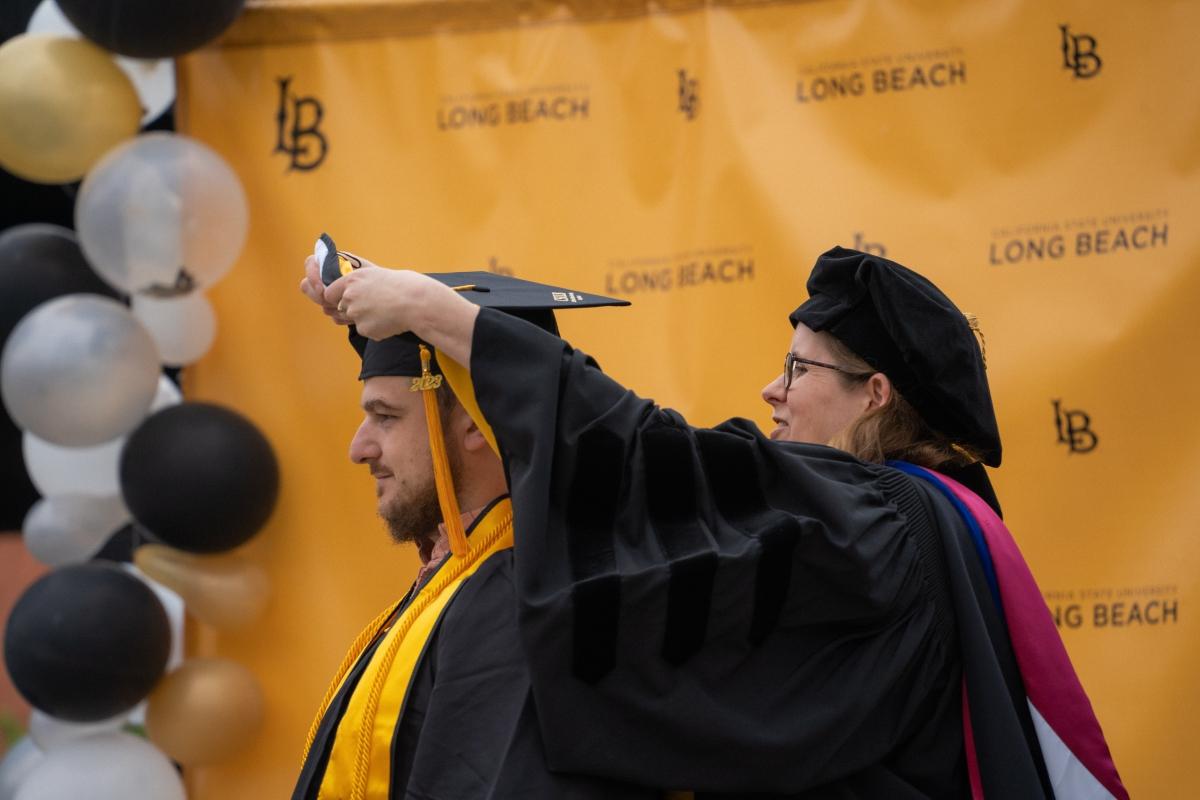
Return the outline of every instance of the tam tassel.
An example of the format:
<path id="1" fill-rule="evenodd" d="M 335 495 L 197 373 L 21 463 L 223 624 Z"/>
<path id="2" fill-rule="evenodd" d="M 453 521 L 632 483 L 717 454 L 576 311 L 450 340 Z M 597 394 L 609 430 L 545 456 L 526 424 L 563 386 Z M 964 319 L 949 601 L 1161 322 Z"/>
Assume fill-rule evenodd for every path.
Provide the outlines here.
<path id="1" fill-rule="evenodd" d="M 434 476 L 441 510 L 452 554 L 460 558 L 465 557 L 470 549 L 462 523 L 444 438 L 436 392 L 442 383 L 442 376 L 431 374 L 431 354 L 427 346 L 421 344 L 420 349 L 422 376 L 414 379 L 410 391 L 422 391 L 432 457 Z"/>

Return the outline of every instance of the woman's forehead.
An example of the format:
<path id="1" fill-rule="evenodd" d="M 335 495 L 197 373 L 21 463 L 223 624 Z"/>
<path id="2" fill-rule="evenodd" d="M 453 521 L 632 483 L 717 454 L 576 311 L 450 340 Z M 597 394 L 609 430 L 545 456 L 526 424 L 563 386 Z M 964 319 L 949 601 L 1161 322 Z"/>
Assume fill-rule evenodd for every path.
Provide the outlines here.
<path id="1" fill-rule="evenodd" d="M 796 325 L 790 344 L 790 351 L 797 356 L 819 360 L 822 356 L 827 357 L 831 355 L 832 351 L 829 343 L 830 335 L 824 332 L 814 332 L 802 323 Z"/>

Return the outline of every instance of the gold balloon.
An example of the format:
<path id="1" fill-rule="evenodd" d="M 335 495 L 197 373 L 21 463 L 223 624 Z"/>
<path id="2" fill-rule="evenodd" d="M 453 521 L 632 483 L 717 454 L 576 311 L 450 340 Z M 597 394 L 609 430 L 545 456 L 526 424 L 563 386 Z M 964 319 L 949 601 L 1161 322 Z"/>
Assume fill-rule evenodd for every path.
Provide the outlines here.
<path id="1" fill-rule="evenodd" d="M 254 622 L 262 613 L 269 595 L 269 583 L 265 572 L 262 568 L 240 556 L 224 554 L 214 555 L 196 555 L 158 544 L 149 544 L 136 549 L 133 562 L 144 574 L 180 595 L 188 611 L 198 620 L 221 630 L 237 629 Z"/>
<path id="2" fill-rule="evenodd" d="M 260 728 L 263 715 L 263 698 L 258 682 L 248 670 L 233 661 L 216 658 L 196 658 L 187 661 L 163 679 L 149 696 L 145 716 L 147 736 L 174 760 L 186 766 L 201 766 L 219 762 L 235 754 L 249 743 Z"/>
<path id="3" fill-rule="evenodd" d="M 142 111 L 135 87 L 104 50 L 85 40 L 46 35 L 19 35 L 0 45 L 0 165 L 21 178 L 42 183 L 64 183 L 79 180 L 107 150 L 138 132 Z"/>

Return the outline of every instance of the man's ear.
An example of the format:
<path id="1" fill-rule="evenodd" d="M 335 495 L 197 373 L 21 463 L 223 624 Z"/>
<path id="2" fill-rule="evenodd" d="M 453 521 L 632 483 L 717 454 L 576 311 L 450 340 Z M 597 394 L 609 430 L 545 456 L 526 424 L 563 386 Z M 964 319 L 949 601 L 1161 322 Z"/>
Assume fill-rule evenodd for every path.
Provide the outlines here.
<path id="1" fill-rule="evenodd" d="M 468 452 L 476 452 L 482 449 L 490 451 L 490 447 L 485 436 L 471 417 L 464 410 L 463 414 L 467 420 L 467 426 L 463 432 L 462 439 L 464 449 Z"/>
<path id="2" fill-rule="evenodd" d="M 490 449 L 486 439 L 479 427 L 467 412 L 461 403 L 456 403 L 449 415 L 448 431 L 452 431 L 455 439 L 460 442 L 464 452 L 473 453 L 481 449 Z"/>
<path id="3" fill-rule="evenodd" d="M 876 372 L 867 379 L 865 386 L 868 397 L 868 408 L 880 408 L 887 405 L 891 401 L 893 393 L 893 387 L 889 378 L 883 372 Z"/>
<path id="4" fill-rule="evenodd" d="M 464 454 L 474 454 L 482 450 L 491 452 L 492 448 L 486 436 L 475 421 L 460 402 L 456 402 L 451 410 L 444 415 L 443 419 L 447 440 L 459 443 Z"/>

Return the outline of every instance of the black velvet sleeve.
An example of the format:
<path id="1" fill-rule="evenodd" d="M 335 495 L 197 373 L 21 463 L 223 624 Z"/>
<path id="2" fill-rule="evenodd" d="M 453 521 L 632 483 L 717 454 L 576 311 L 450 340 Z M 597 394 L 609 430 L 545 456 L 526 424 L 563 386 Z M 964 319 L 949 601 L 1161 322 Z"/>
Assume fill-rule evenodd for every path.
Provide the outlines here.
<path id="1" fill-rule="evenodd" d="M 550 766 L 649 785 L 714 792 L 797 792 L 877 770 L 926 737 L 915 766 L 899 767 L 906 785 L 944 781 L 962 745 L 946 735 L 960 688 L 954 653 L 953 628 L 929 564 L 935 537 L 916 530 L 888 487 L 887 469 L 864 464 L 833 448 L 770 442 L 750 422 L 734 419 L 714 429 L 690 428 L 680 416 L 626 390 L 604 375 L 588 357 L 533 326 L 483 308 L 474 334 L 471 370 L 481 408 L 500 443 L 515 508 L 515 564 L 521 636 L 529 663 L 538 718 Z M 923 774 L 922 758 L 938 762 Z"/>

